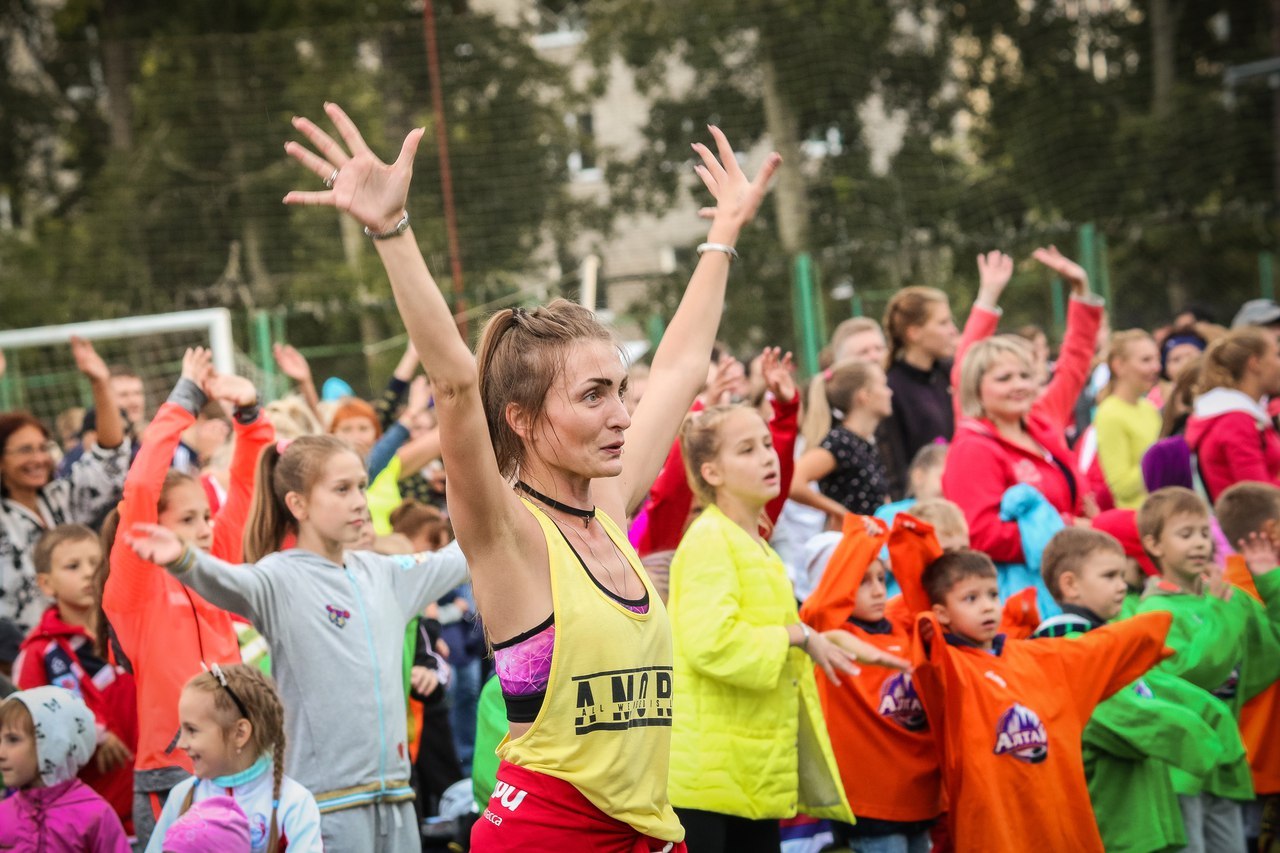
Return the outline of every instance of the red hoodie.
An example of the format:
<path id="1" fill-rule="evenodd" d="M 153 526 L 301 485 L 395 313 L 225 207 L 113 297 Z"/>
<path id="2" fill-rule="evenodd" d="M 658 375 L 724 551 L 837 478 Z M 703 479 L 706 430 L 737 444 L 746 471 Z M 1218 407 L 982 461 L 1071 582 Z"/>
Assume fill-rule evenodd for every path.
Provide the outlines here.
<path id="1" fill-rule="evenodd" d="M 133 752 L 137 746 L 137 707 L 134 677 L 122 668 L 98 658 L 94 653 L 94 638 L 86 629 L 64 622 L 56 605 L 48 608 L 40 621 L 23 642 L 14 666 L 16 684 L 20 691 L 46 685 L 62 687 L 82 699 L 93 714 L 99 729 L 99 744 L 107 732 L 114 734 Z M 105 774 L 98 771 L 96 762 L 92 760 L 80 770 L 79 778 L 105 799 L 120 818 L 127 832 L 132 833 L 133 772 L 127 764 Z"/>
<path id="2" fill-rule="evenodd" d="M 120 644 L 134 668 L 138 691 L 139 737 L 135 769 L 142 771 L 179 767 L 190 773 L 192 769 L 187 754 L 173 747 L 178 731 L 177 705 L 180 691 L 189 679 L 200 672 L 202 663 L 240 664 L 241 658 L 232 615 L 211 605 L 162 568 L 139 558 L 119 535 L 110 554 L 111 570 L 104 592 L 104 609 Z M 194 416 L 177 404 L 165 403 L 147 429 L 147 439 L 126 477 L 118 530 L 127 531 L 136 523 L 157 523 L 160 492 L 181 433 L 194 422 Z M 236 443 L 231 466 L 231 484 L 225 505 L 215 520 L 211 554 L 233 563 L 241 562 L 243 532 L 251 503 L 257 458 L 274 437 L 274 429 L 262 414 L 248 426 L 235 423 Z"/>
<path id="3" fill-rule="evenodd" d="M 1261 404 L 1239 391 L 1226 388 L 1215 388 L 1199 397 L 1186 427 L 1186 441 L 1196 455 L 1201 477 L 1211 501 L 1215 501 L 1222 491 L 1240 481 L 1255 481 L 1280 485 L 1280 438 Z"/>
<path id="4" fill-rule="evenodd" d="M 637 551 L 641 556 L 660 551 L 677 549 L 686 528 L 694 497 L 688 483 L 679 440 L 674 442 L 644 506 L 647 523 L 637 545 Z M 790 402 L 773 400 L 774 415 L 768 425 L 779 460 L 780 493 L 764 508 L 771 523 L 775 523 L 786 501 L 794 467 L 800 396 L 798 391 Z M 700 411 L 704 406 L 697 400 L 690 412 Z"/>
<path id="5" fill-rule="evenodd" d="M 943 495 L 961 507 L 969 524 L 972 548 L 987 553 L 995 562 L 1025 563 L 1017 521 L 1000 521 L 1000 504 L 1005 492 L 1014 485 L 1026 482 L 1035 488 L 1067 519 L 1080 513 L 1082 492 L 1075 474 L 1075 457 L 1065 441 L 1064 426 L 1086 382 L 1103 310 L 1101 305 L 1071 299 L 1066 335 L 1053 379 L 1035 403 L 1025 423 L 1029 434 L 1046 453 L 1038 454 L 1004 439 L 988 419 L 966 418 L 958 425 L 943 475 Z"/>

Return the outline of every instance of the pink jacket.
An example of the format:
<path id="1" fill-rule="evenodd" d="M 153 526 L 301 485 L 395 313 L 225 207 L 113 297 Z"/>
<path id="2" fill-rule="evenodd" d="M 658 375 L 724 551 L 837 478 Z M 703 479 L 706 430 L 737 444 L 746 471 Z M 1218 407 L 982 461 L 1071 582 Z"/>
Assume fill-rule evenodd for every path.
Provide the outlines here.
<path id="1" fill-rule="evenodd" d="M 120 821 L 108 803 L 81 781 L 74 779 L 46 788 L 22 789 L 0 803 L 0 849 L 17 853 L 130 853 L 131 848 Z"/>
<path id="2" fill-rule="evenodd" d="M 1036 402 L 1026 422 L 1026 429 L 1046 453 L 1033 453 L 1004 439 L 986 419 L 966 418 L 960 422 L 946 462 L 942 482 L 944 496 L 961 507 L 969 524 L 972 547 L 988 554 L 995 562 L 1020 563 L 1025 562 L 1017 521 L 1001 521 L 999 509 L 1005 491 L 1021 482 L 1035 487 L 1067 520 L 1080 513 L 1081 488 L 1075 474 L 1075 457 L 1065 440 L 1065 423 L 1085 383 L 1102 314 L 1101 305 L 1074 299 L 1070 301 L 1067 329 L 1055 376 Z"/>
<path id="3" fill-rule="evenodd" d="M 1215 500 L 1228 487 L 1242 481 L 1253 481 L 1280 485 L 1280 438 L 1261 403 L 1234 389 L 1216 388 L 1200 396 L 1196 401 L 1192 417 L 1188 421 L 1185 435 L 1188 444 L 1196 454 L 1202 480 L 1211 500 Z"/>

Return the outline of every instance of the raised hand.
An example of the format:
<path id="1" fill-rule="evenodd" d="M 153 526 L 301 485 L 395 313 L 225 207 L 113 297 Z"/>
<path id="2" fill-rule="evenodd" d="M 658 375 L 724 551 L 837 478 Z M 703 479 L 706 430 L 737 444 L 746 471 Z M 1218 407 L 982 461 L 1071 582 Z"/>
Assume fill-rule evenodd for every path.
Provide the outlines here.
<path id="1" fill-rule="evenodd" d="M 131 530 L 125 532 L 125 541 L 140 558 L 146 561 L 160 565 L 168 565 L 178 560 L 182 555 L 186 546 L 173 531 L 158 524 L 149 524 L 140 523 L 132 525 Z"/>
<path id="2" fill-rule="evenodd" d="M 188 380 L 203 388 L 212 370 L 212 356 L 210 351 L 203 347 L 195 347 L 186 349 L 182 361 L 181 378 Z M 207 390 L 205 395 L 209 396 Z"/>
<path id="3" fill-rule="evenodd" d="M 312 380 L 312 374 L 310 366 L 305 357 L 295 348 L 290 345 L 277 343 L 272 346 L 273 357 L 281 371 L 290 379 L 299 383 L 305 383 Z"/>
<path id="4" fill-rule="evenodd" d="M 106 383 L 110 376 L 108 367 L 88 340 L 73 336 L 70 340 L 71 350 L 78 370 L 92 382 L 99 383 Z"/>
<path id="5" fill-rule="evenodd" d="M 246 378 L 233 374 L 220 374 L 215 371 L 210 371 L 204 384 L 205 393 L 211 399 L 223 401 L 241 409 L 253 406 L 258 400 L 257 390 L 252 381 Z"/>
<path id="6" fill-rule="evenodd" d="M 405 351 L 393 372 L 394 376 L 402 381 L 408 381 L 413 377 L 420 364 L 420 359 L 417 351 L 411 341 L 407 346 Z"/>
<path id="7" fill-rule="evenodd" d="M 283 198 L 286 204 L 331 206 L 345 212 L 374 232 L 390 231 L 404 215 L 414 158 L 424 130 L 417 127 L 409 133 L 395 162 L 388 165 L 372 153 L 354 123 L 338 105 L 327 102 L 323 108 L 344 142 L 339 143 L 306 117 L 294 117 L 293 126 L 309 140 L 318 154 L 293 141 L 286 143 L 285 150 L 331 188 L 320 191 L 291 191 Z"/>
<path id="8" fill-rule="evenodd" d="M 976 256 L 980 279 L 978 300 L 984 307 L 993 308 L 997 305 L 1012 276 L 1014 265 L 1011 256 L 996 250 Z"/>
<path id="9" fill-rule="evenodd" d="M 775 152 L 770 153 L 754 179 L 748 179 L 739 167 L 732 147 L 724 134 L 717 126 L 707 126 L 716 143 L 718 158 L 703 143 L 693 143 L 692 148 L 703 161 L 695 166 L 695 171 L 716 200 L 716 206 L 700 209 L 699 216 L 739 229 L 752 220 L 766 194 L 770 180 L 782 161 L 781 156 Z"/>
<path id="10" fill-rule="evenodd" d="M 1256 577 L 1269 573 L 1279 565 L 1275 546 L 1266 534 L 1255 531 L 1237 543 L 1237 548 L 1251 574 Z"/>
<path id="11" fill-rule="evenodd" d="M 1087 294 L 1089 290 L 1088 276 L 1083 267 L 1061 254 L 1056 247 L 1051 245 L 1047 248 L 1038 248 L 1033 253 L 1033 258 L 1055 272 L 1069 284 L 1072 295 L 1079 296 Z"/>
<path id="12" fill-rule="evenodd" d="M 429 382 L 425 376 L 417 376 L 409 385 L 405 414 L 415 414 L 427 410 L 430 403 L 432 390 Z"/>
<path id="13" fill-rule="evenodd" d="M 777 400 L 789 402 L 796 396 L 797 387 L 794 378 L 794 369 L 791 352 L 782 353 L 779 347 L 766 347 L 763 351 L 760 366 L 761 372 L 768 390 Z"/>

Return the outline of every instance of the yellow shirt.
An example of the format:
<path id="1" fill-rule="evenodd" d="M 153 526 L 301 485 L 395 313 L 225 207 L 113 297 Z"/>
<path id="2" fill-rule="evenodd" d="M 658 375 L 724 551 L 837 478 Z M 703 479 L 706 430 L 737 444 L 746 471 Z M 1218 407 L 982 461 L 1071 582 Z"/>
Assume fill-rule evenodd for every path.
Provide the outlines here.
<path id="1" fill-rule="evenodd" d="M 1112 394 L 1099 404 L 1094 418 L 1099 462 L 1106 481 L 1118 508 L 1135 509 L 1141 506 L 1147 494 L 1141 470 L 1141 460 L 1148 448 L 1158 439 L 1162 423 L 1160 412 L 1144 397 L 1135 406 Z"/>
<path id="2" fill-rule="evenodd" d="M 519 738 L 505 740 L 498 748 L 499 757 L 510 763 L 569 782 L 604 813 L 651 837 L 674 842 L 683 840 L 684 832 L 669 802 L 667 791 L 672 719 L 673 654 L 667 613 L 628 541 L 608 516 L 598 511 L 596 518 L 643 582 L 649 599 L 648 613 L 634 613 L 607 595 L 593 580 L 559 528 L 535 505 L 522 501 L 542 526 L 550 564 L 555 633 L 549 681 L 541 710 L 529 730 Z"/>

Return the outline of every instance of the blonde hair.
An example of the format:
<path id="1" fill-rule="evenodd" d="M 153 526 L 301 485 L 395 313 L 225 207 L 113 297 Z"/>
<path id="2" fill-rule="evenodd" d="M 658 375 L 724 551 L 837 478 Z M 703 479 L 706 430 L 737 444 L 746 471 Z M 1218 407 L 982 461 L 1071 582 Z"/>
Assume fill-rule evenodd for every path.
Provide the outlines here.
<path id="1" fill-rule="evenodd" d="M 286 738 L 283 707 L 273 682 L 257 668 L 244 664 L 220 666 L 226 686 L 211 672 L 200 673 L 187 682 L 184 689 L 211 693 L 216 714 L 220 720 L 225 739 L 240 718 L 248 719 L 251 729 L 248 745 L 252 755 L 260 756 L 271 750 L 274 767 L 273 790 L 273 806 L 269 838 L 266 850 L 275 851 L 278 845 L 279 833 L 275 804 L 279 802 L 284 773 Z M 243 712 L 236 699 L 243 705 Z"/>
<path id="2" fill-rule="evenodd" d="M 854 317 L 843 321 L 836 327 L 831 337 L 830 348 L 833 360 L 837 358 L 841 348 L 847 340 L 857 335 L 870 332 L 874 332 L 884 337 L 884 332 L 880 324 L 872 318 L 866 317 Z"/>
<path id="3" fill-rule="evenodd" d="M 298 533 L 297 521 L 287 506 L 285 498 L 290 491 L 306 495 L 319 479 L 326 463 L 334 455 L 354 452 L 346 442 L 331 435 L 309 435 L 293 440 L 281 454 L 280 443 L 269 444 L 262 452 L 257 468 L 252 506 L 244 535 L 244 560 L 254 563 L 278 549 L 288 533 Z"/>
<path id="4" fill-rule="evenodd" d="M 302 398 L 296 395 L 292 395 L 267 403 L 264 408 L 265 414 L 274 427 L 277 437 L 281 439 L 294 439 L 304 435 L 318 435 L 326 431 L 320 420 Z"/>
<path id="5" fill-rule="evenodd" d="M 807 449 L 817 447 L 830 431 L 835 421 L 842 420 L 854 407 L 854 401 L 857 393 L 865 389 L 877 374 L 883 375 L 883 369 L 880 365 L 858 360 L 847 359 L 814 376 L 810 384 L 806 408 L 801 431 Z"/>
<path id="6" fill-rule="evenodd" d="M 984 417 L 985 412 L 981 404 L 980 387 L 985 375 L 1002 356 L 1014 356 L 1030 371 L 1034 369 L 1033 352 L 1030 343 L 1024 338 L 1014 335 L 1005 334 L 991 337 L 975 344 L 965 353 L 962 363 L 959 387 L 962 415 L 974 418 Z"/>
<path id="7" fill-rule="evenodd" d="M 689 414 L 682 423 L 679 439 L 689 485 L 697 500 L 698 505 L 704 507 L 715 503 L 716 489 L 706 481 L 701 472 L 702 465 L 715 460 L 722 447 L 722 429 L 726 421 L 737 412 L 748 412 L 763 420 L 758 411 L 745 403 L 713 407 Z M 766 513 L 761 509 L 759 525 L 768 531 L 773 526 Z"/>
<path id="8" fill-rule="evenodd" d="M 907 346 L 906 333 L 908 329 L 924 325 L 928 322 L 933 307 L 939 305 L 949 306 L 949 299 L 944 292 L 936 288 L 920 286 L 908 286 L 897 292 L 890 300 L 886 308 L 882 325 L 889 344 L 888 362 L 891 364 L 902 357 Z"/>
<path id="9" fill-rule="evenodd" d="M 542 416 L 549 391 L 563 368 L 570 347 L 580 341 L 597 341 L 614 344 L 613 336 L 589 309 L 564 299 L 557 299 L 546 306 L 533 309 L 504 309 L 494 314 L 485 325 L 477 350 L 479 388 L 491 441 L 500 471 L 504 477 L 513 478 L 525 459 L 527 448 L 519 435 L 508 422 L 506 414 L 509 404 L 520 406 L 532 424 Z"/>
<path id="10" fill-rule="evenodd" d="M 1115 367 L 1116 363 L 1128 357 L 1134 345 L 1143 341 L 1150 341 L 1154 346 L 1154 338 L 1144 330 L 1136 328 L 1114 332 L 1108 342 L 1105 360 L 1110 374 L 1105 386 L 1098 396 L 1099 402 L 1114 392 L 1117 382 Z"/>
<path id="11" fill-rule="evenodd" d="M 1234 330 L 1210 344 L 1205 352 L 1197 393 L 1203 394 L 1217 387 L 1235 388 L 1243 378 L 1250 358 L 1265 356 L 1269 348 L 1275 345 L 1275 340 L 1269 331 L 1256 327 L 1245 327 Z"/>
<path id="12" fill-rule="evenodd" d="M 916 502 L 908 511 L 910 515 L 931 525 L 939 534 L 948 533 L 969 535 L 969 527 L 963 512 L 957 504 L 944 498 L 932 498 Z"/>

